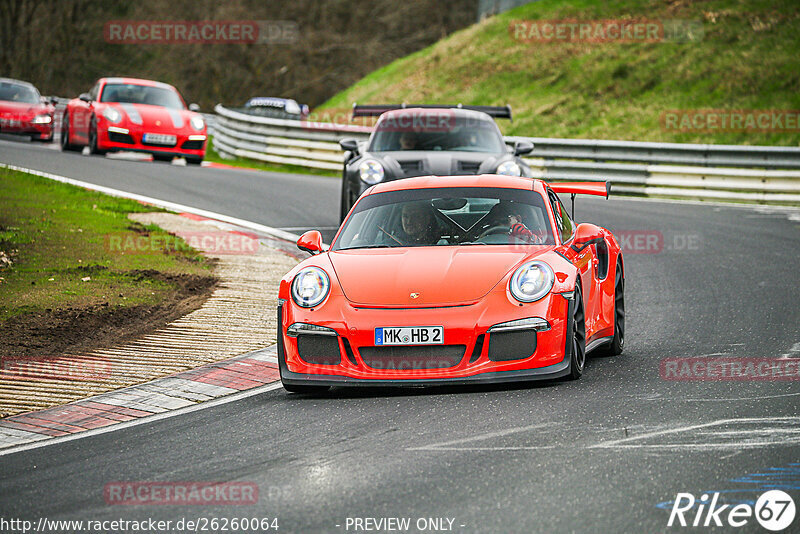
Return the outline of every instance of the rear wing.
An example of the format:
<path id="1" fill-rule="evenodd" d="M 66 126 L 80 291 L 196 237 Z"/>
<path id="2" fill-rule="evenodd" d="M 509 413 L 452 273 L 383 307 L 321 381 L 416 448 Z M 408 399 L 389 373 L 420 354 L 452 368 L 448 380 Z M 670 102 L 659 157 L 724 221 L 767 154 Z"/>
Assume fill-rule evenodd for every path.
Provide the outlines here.
<path id="1" fill-rule="evenodd" d="M 570 193 L 573 197 L 577 194 L 584 194 L 602 196 L 607 199 L 610 193 L 611 183 L 607 181 L 603 182 L 574 182 L 552 183 L 549 184 L 551 189 L 557 193 Z"/>
<path id="2" fill-rule="evenodd" d="M 460 104 L 454 105 L 409 104 L 404 103 L 400 104 L 377 105 L 360 105 L 353 103 L 352 118 L 363 117 L 370 117 L 379 116 L 385 112 L 400 109 L 414 108 L 431 109 L 463 109 L 482 112 L 487 114 L 494 118 L 502 118 L 512 120 L 512 113 L 510 105 L 502 106 L 494 106 L 464 105 Z"/>
<path id="3" fill-rule="evenodd" d="M 552 190 L 557 193 L 568 193 L 571 197 L 572 219 L 575 220 L 575 196 L 578 194 L 584 194 L 602 196 L 608 199 L 611 188 L 611 182 L 606 181 L 604 182 L 572 182 L 550 183 L 549 185 Z"/>

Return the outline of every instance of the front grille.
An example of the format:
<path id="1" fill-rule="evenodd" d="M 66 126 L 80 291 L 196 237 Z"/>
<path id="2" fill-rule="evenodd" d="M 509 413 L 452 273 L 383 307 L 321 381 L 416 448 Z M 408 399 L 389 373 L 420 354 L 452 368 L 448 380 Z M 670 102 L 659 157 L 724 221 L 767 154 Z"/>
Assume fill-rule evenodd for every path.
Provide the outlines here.
<path id="1" fill-rule="evenodd" d="M 452 368 L 459 364 L 465 353 L 466 345 L 424 345 L 420 346 L 383 346 L 363 347 L 358 350 L 365 364 L 372 369 L 381 370 L 419 370 Z"/>
<path id="2" fill-rule="evenodd" d="M 533 355 L 536 349 L 537 341 L 537 332 L 534 330 L 518 330 L 520 331 L 497 332 L 489 334 L 489 339 L 488 358 L 492 361 L 498 362 L 524 359 Z"/>
<path id="3" fill-rule="evenodd" d="M 325 365 L 338 365 L 342 362 L 339 348 L 338 337 L 334 336 L 329 336 L 306 334 L 302 334 L 297 337 L 298 352 L 301 359 L 310 364 Z"/>
<path id="4" fill-rule="evenodd" d="M 423 170 L 422 160 L 414 160 L 412 161 L 403 161 L 399 162 L 402 170 L 406 176 L 415 176 L 421 174 Z"/>
<path id="5" fill-rule="evenodd" d="M 109 141 L 115 143 L 134 144 L 134 139 L 128 134 L 121 133 L 117 132 L 108 132 Z"/>
<path id="6" fill-rule="evenodd" d="M 202 149 L 204 141 L 200 140 L 186 140 L 181 146 L 182 149 L 191 150 L 198 150 Z"/>
<path id="7" fill-rule="evenodd" d="M 480 162 L 462 161 L 458 161 L 457 166 L 457 171 L 462 174 L 478 174 L 479 169 L 481 164 Z"/>

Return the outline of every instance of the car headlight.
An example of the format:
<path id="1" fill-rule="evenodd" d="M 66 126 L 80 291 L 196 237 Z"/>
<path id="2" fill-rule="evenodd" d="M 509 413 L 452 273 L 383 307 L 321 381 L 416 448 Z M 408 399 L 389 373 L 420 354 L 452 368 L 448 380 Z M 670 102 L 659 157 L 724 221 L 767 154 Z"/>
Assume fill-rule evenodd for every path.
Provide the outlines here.
<path id="1" fill-rule="evenodd" d="M 292 283 L 291 290 L 293 300 L 298 306 L 309 308 L 319 305 L 326 297 L 330 288 L 330 283 L 328 275 L 321 269 L 317 267 L 308 267 L 301 270 L 295 277 Z"/>
<path id="2" fill-rule="evenodd" d="M 113 123 L 118 123 L 122 118 L 121 113 L 116 109 L 112 107 L 106 107 L 103 112 L 103 116 L 108 120 Z"/>
<path id="3" fill-rule="evenodd" d="M 369 159 L 362 162 L 359 167 L 359 172 L 361 180 L 368 184 L 372 185 L 380 182 L 383 180 L 385 173 L 383 166 L 376 160 Z"/>
<path id="4" fill-rule="evenodd" d="M 49 115 L 45 114 L 41 114 L 36 116 L 35 116 L 32 122 L 35 124 L 48 124 L 52 122 L 52 117 Z"/>
<path id="5" fill-rule="evenodd" d="M 521 176 L 521 168 L 516 162 L 512 161 L 507 161 L 500 164 L 496 170 L 496 174 L 501 175 L 517 176 Z"/>
<path id="6" fill-rule="evenodd" d="M 197 130 L 201 130 L 205 127 L 205 123 L 203 118 L 199 116 L 193 116 L 190 121 L 193 128 Z"/>
<path id="7" fill-rule="evenodd" d="M 511 293 L 514 298 L 521 302 L 529 303 L 540 299 L 546 295 L 551 290 L 554 283 L 554 274 L 552 268 L 542 261 L 532 261 L 524 264 L 517 269 L 511 278 L 509 288 Z"/>

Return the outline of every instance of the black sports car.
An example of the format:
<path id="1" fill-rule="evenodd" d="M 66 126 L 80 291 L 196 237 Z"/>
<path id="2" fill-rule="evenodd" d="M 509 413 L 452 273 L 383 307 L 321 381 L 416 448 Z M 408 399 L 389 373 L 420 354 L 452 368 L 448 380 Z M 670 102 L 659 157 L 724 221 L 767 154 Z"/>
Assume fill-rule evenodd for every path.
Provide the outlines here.
<path id="1" fill-rule="evenodd" d="M 511 119 L 511 107 L 471 106 L 360 106 L 354 105 L 353 116 L 380 116 L 375 128 L 368 141 L 359 143 L 355 138 L 342 139 L 339 144 L 346 153 L 343 174 L 340 215 L 342 221 L 360 195 L 372 185 L 382 182 L 417 176 L 434 175 L 465 175 L 496 174 L 516 176 L 531 176 L 531 169 L 520 157 L 533 151 L 533 144 L 527 141 L 520 141 L 512 148 L 507 145 L 492 117 Z"/>

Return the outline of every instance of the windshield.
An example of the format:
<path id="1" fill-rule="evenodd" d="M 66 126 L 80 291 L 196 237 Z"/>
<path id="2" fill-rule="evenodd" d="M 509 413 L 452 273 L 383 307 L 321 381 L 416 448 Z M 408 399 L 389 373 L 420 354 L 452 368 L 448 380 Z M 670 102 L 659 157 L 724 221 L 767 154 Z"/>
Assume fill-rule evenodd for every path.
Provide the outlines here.
<path id="1" fill-rule="evenodd" d="M 0 100 L 4 101 L 8 101 L 21 103 L 36 104 L 40 103 L 40 97 L 37 91 L 31 87 L 19 84 L 7 82 L 0 82 Z"/>
<path id="2" fill-rule="evenodd" d="M 369 195 L 361 200 L 330 250 L 368 248 L 432 246 L 495 245 L 553 245 L 554 241 L 543 199 L 535 192 L 515 189 L 466 187 L 462 188 L 438 188 L 388 192 Z"/>
<path id="3" fill-rule="evenodd" d="M 395 114 L 382 119 L 377 126 L 371 140 L 369 151 L 374 152 L 409 150 L 422 151 L 457 151 L 491 153 L 502 153 L 507 151 L 499 130 L 493 121 L 471 117 L 457 117 L 448 110 L 421 113 L 409 110 L 408 114 Z"/>
<path id="4" fill-rule="evenodd" d="M 184 104 L 178 94 L 173 90 L 167 88 L 130 84 L 107 84 L 104 88 L 99 102 L 111 102 L 141 104 L 145 104 L 177 109 L 185 109 Z"/>

